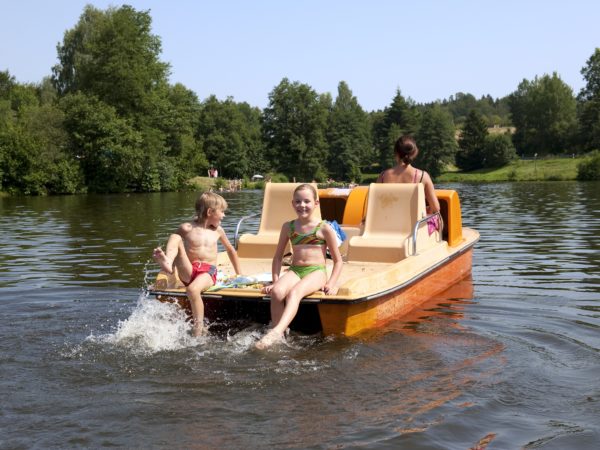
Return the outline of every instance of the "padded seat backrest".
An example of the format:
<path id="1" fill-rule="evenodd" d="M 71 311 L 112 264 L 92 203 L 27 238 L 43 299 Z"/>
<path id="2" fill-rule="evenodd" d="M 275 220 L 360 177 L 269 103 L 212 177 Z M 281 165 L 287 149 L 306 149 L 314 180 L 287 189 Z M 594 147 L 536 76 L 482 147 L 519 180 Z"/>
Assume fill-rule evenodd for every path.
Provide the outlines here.
<path id="1" fill-rule="evenodd" d="M 296 214 L 292 206 L 293 192 L 301 183 L 271 183 L 266 183 L 265 188 L 262 211 L 258 234 L 271 233 L 275 233 L 278 235 L 284 222 L 295 218 Z M 321 217 L 320 208 L 317 206 L 315 213 L 319 218 Z M 318 188 L 313 183 L 313 187 Z"/>
<path id="2" fill-rule="evenodd" d="M 365 225 L 363 235 L 350 238 L 347 261 L 396 262 L 406 257 L 406 245 L 409 238 L 417 221 L 425 216 L 425 198 L 423 185 L 419 183 L 415 184 L 401 183 L 372 183 L 369 188 Z"/>
<path id="3" fill-rule="evenodd" d="M 411 234 L 415 223 L 425 215 L 425 204 L 423 184 L 395 183 L 372 183 L 369 190 L 365 226 L 363 236 L 370 236 L 377 237 L 391 234 L 396 235 L 400 234 L 405 235 Z"/>
<path id="4" fill-rule="evenodd" d="M 256 258 L 273 258 L 283 223 L 296 217 L 292 204 L 294 190 L 302 183 L 271 183 L 266 183 L 265 188 L 261 218 L 258 231 L 256 235 L 250 234 L 245 234 L 240 237 L 238 245 L 238 255 L 241 257 Z M 320 220 L 321 214 L 319 206 L 317 205 L 314 213 Z M 317 189 L 316 184 L 310 184 Z"/>

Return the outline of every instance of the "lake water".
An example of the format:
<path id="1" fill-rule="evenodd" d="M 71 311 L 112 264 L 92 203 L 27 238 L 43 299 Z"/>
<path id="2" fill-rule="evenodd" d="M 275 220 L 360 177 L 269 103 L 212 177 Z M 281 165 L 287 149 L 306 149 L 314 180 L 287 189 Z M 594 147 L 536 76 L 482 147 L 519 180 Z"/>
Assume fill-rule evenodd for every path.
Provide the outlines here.
<path id="1" fill-rule="evenodd" d="M 478 445 L 492 449 L 598 449 L 600 439 L 600 183 L 554 182 L 550 183 L 450 184 L 437 187 L 456 189 L 461 197 L 465 225 L 480 230 L 481 238 L 474 251 L 473 276 L 408 316 L 385 327 L 353 338 L 292 335 L 288 345 L 263 353 L 251 349 L 263 330 L 258 324 L 217 324 L 209 337 L 192 338 L 179 310 L 146 297 L 145 289 L 157 272 L 149 257 L 154 246 L 162 244 L 179 223 L 192 217 L 195 193 L 181 193 L 0 199 L 0 402 L 0 449 L 104 448 L 361 448 L 468 449 Z M 231 238 L 238 218 L 259 209 L 261 192 L 225 193 L 231 207 L 223 224 Z"/>

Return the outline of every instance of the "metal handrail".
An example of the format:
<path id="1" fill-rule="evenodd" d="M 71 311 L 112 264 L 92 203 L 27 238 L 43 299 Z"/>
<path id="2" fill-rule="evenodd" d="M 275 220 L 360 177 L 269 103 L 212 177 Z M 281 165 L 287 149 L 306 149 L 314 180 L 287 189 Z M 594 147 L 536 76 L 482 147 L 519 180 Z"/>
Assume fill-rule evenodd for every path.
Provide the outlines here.
<path id="1" fill-rule="evenodd" d="M 243 216 L 238 222 L 235 230 L 234 239 L 234 247 L 237 251 L 238 246 L 238 242 L 239 230 L 243 221 L 247 219 L 255 217 L 261 214 L 260 212 L 249 215 L 245 216 Z"/>
<path id="2" fill-rule="evenodd" d="M 433 217 L 438 216 L 439 218 L 439 233 L 438 238 L 439 236 L 438 242 L 441 242 L 444 225 L 443 219 L 439 211 L 417 221 L 414 227 L 412 236 L 413 242 L 413 250 L 412 254 L 413 256 L 417 255 L 417 234 L 419 226 Z"/>

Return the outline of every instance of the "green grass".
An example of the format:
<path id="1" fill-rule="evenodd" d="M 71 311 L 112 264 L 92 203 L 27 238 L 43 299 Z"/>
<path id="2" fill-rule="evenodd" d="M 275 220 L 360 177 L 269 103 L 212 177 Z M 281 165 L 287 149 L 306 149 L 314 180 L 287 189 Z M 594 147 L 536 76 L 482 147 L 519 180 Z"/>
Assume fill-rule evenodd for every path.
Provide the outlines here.
<path id="1" fill-rule="evenodd" d="M 517 160 L 504 167 L 489 169 L 482 169 L 470 172 L 462 172 L 451 165 L 448 171 L 435 178 L 435 183 L 456 182 L 492 182 L 515 181 L 558 181 L 577 180 L 577 165 L 585 158 L 579 157 L 577 158 L 561 158 L 530 160 Z M 189 182 L 198 190 L 207 190 L 215 185 L 215 180 L 207 177 L 196 177 Z M 368 184 L 375 181 L 379 173 L 370 174 L 364 173 L 360 184 Z M 251 181 L 245 188 L 262 188 L 262 182 L 258 182 L 255 187 Z"/>
<path id="2" fill-rule="evenodd" d="M 504 167 L 489 169 L 482 169 L 470 172 L 462 172 L 456 171 L 444 173 L 435 179 L 436 182 L 488 182 L 511 181 L 557 181 L 576 180 L 577 174 L 577 165 L 581 162 L 583 158 L 558 158 L 554 159 L 524 160 L 517 160 Z"/>
<path id="3" fill-rule="evenodd" d="M 228 188 L 228 181 L 223 178 L 211 178 L 207 177 L 197 176 L 187 181 L 187 185 L 192 189 L 198 191 L 207 191 L 211 189 L 217 191 L 221 188 Z M 255 182 L 246 180 L 243 180 L 243 189 L 264 189 L 264 181 L 260 180 Z"/>
<path id="4" fill-rule="evenodd" d="M 207 191 L 211 188 L 213 188 L 215 183 L 215 178 L 197 176 L 187 181 L 187 184 L 192 188 L 196 190 L 203 191 Z"/>
<path id="5" fill-rule="evenodd" d="M 576 180 L 577 176 L 577 166 L 584 158 L 580 157 L 578 158 L 563 158 L 528 160 L 517 160 L 504 167 L 489 169 L 482 169 L 470 172 L 461 172 L 457 168 L 450 166 L 448 171 L 440 175 L 434 180 L 436 183 L 443 182 L 490 182 L 513 181 L 559 181 Z M 367 184 L 375 181 L 379 174 L 363 174 L 361 184 Z"/>

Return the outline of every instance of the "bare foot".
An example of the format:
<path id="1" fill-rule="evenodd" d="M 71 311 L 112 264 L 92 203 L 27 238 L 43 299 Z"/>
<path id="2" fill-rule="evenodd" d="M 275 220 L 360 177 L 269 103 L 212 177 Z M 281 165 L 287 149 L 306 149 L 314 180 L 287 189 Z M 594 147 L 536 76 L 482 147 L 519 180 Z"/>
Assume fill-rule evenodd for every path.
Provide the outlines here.
<path id="1" fill-rule="evenodd" d="M 284 336 L 280 333 L 272 329 L 268 333 L 261 338 L 261 340 L 256 343 L 255 346 L 257 349 L 262 350 L 268 348 L 274 344 L 278 342 L 284 342 Z"/>
<path id="2" fill-rule="evenodd" d="M 169 259 L 162 249 L 158 247 L 154 249 L 153 255 L 153 259 L 158 263 L 162 270 L 170 274 L 173 273 L 173 261 Z"/>
<path id="3" fill-rule="evenodd" d="M 199 327 L 194 326 L 192 329 L 192 336 L 194 337 L 207 336 L 208 334 L 208 330 L 207 328 L 203 326 L 199 326 Z"/>

